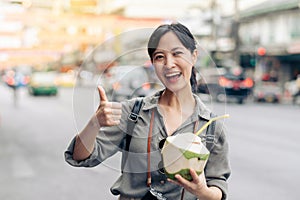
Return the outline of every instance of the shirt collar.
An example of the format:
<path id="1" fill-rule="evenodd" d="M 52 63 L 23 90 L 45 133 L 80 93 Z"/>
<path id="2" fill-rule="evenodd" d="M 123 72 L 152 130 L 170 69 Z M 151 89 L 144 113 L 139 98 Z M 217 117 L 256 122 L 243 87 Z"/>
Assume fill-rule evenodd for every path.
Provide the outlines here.
<path id="1" fill-rule="evenodd" d="M 210 117 L 211 113 L 211 109 L 210 111 L 209 109 L 196 94 L 193 94 L 194 97 L 196 101 L 196 109 L 195 113 L 198 117 L 203 119 L 208 120 L 212 117 Z"/>
<path id="2" fill-rule="evenodd" d="M 208 121 L 210 118 L 210 116 L 211 112 L 198 96 L 195 94 L 193 94 L 194 97 L 196 101 L 196 108 L 194 113 L 192 116 L 192 120 L 199 120 L 200 118 L 204 119 Z M 145 97 L 144 100 L 144 105 L 142 109 L 143 110 L 149 110 L 153 108 L 158 107 L 158 102 L 159 98 L 164 90 L 160 90 L 151 96 Z"/>
<path id="3" fill-rule="evenodd" d="M 157 92 L 151 96 L 148 96 L 144 98 L 144 105 L 142 109 L 145 110 L 149 110 L 153 108 L 158 107 L 158 101 L 161 95 L 164 90 L 161 90 Z"/>

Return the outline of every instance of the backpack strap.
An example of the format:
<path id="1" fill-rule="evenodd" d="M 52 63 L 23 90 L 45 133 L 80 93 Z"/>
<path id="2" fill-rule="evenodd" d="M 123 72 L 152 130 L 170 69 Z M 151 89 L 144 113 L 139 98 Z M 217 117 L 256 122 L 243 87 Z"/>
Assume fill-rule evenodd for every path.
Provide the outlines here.
<path id="1" fill-rule="evenodd" d="M 127 131 L 126 136 L 125 151 L 129 151 L 130 142 L 132 137 L 132 133 L 135 125 L 138 120 L 140 110 L 142 105 L 143 99 L 141 98 L 137 98 L 131 112 L 128 117 Z"/>
<path id="2" fill-rule="evenodd" d="M 126 133 L 125 145 L 124 158 L 123 157 L 124 166 L 125 166 L 128 156 L 130 144 L 132 136 L 133 131 L 136 123 L 138 120 L 140 110 L 142 105 L 143 99 L 141 98 L 137 98 L 131 112 L 128 116 L 127 132 Z M 122 172 L 123 174 L 123 170 L 122 168 Z"/>
<path id="3" fill-rule="evenodd" d="M 213 148 L 214 142 L 215 135 L 214 137 L 216 122 L 217 121 L 213 121 L 208 127 L 206 133 L 206 147 L 209 151 Z M 217 116 L 212 113 L 211 114 L 211 118 Z"/>

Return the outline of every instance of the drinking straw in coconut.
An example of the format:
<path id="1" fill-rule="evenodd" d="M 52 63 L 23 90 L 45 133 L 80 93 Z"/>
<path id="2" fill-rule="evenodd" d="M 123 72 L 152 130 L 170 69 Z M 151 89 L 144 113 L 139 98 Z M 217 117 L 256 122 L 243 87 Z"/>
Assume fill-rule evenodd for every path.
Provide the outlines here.
<path id="1" fill-rule="evenodd" d="M 197 135 L 197 136 L 206 128 L 214 121 L 224 118 L 228 118 L 229 116 L 229 114 L 225 114 L 225 115 L 215 117 L 210 119 L 206 124 L 202 126 L 200 130 L 197 131 L 195 135 Z"/>

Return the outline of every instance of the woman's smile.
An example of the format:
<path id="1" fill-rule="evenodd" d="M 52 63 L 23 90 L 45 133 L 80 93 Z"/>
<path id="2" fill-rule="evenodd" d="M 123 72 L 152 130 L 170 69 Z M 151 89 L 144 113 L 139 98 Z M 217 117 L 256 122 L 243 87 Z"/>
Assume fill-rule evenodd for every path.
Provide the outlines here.
<path id="1" fill-rule="evenodd" d="M 168 81 L 173 83 L 177 82 L 180 77 L 181 77 L 182 73 L 180 72 L 173 72 L 165 74 L 165 77 Z"/>

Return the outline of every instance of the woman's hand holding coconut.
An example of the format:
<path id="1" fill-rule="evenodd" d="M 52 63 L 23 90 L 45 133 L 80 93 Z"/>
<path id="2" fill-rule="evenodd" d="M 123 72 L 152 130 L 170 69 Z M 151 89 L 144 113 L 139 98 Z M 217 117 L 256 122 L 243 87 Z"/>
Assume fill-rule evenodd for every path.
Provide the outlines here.
<path id="1" fill-rule="evenodd" d="M 183 178 L 180 174 L 176 174 L 175 177 L 177 180 L 177 181 L 170 179 L 167 180 L 175 184 L 179 185 L 184 188 L 191 193 L 195 194 L 198 198 L 199 200 L 214 199 L 221 199 L 222 195 L 222 192 L 216 187 L 208 187 L 206 183 L 206 179 L 203 172 L 198 176 L 195 170 L 194 169 L 190 169 L 190 173 L 193 179 L 190 181 L 187 180 Z"/>

